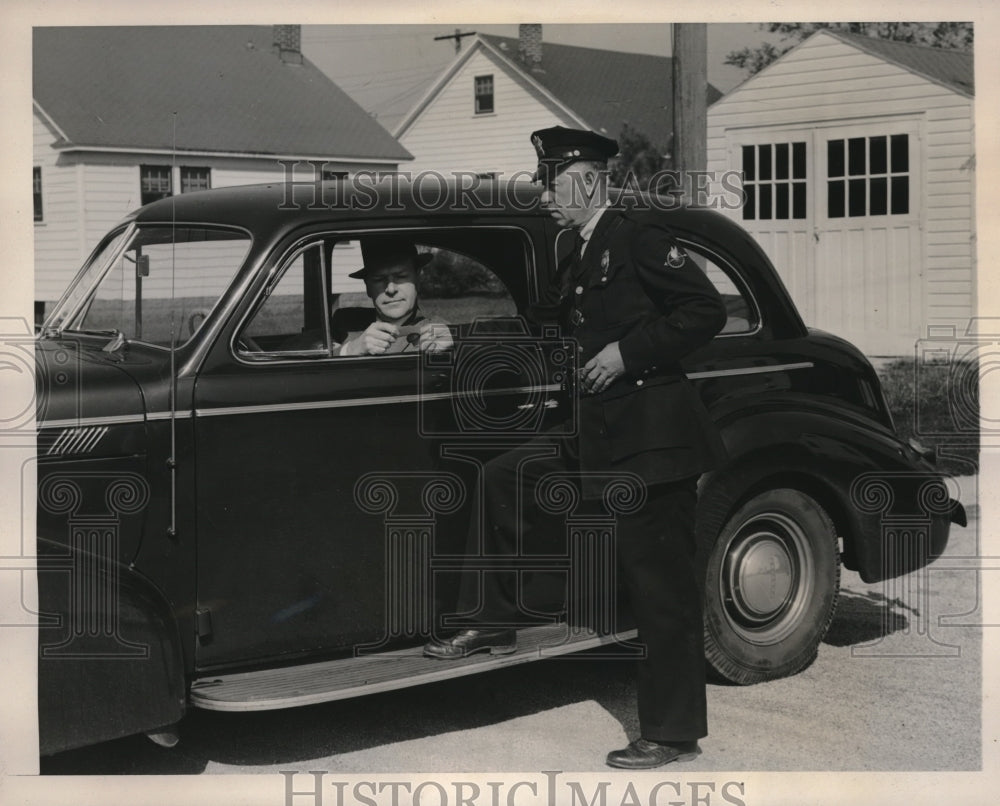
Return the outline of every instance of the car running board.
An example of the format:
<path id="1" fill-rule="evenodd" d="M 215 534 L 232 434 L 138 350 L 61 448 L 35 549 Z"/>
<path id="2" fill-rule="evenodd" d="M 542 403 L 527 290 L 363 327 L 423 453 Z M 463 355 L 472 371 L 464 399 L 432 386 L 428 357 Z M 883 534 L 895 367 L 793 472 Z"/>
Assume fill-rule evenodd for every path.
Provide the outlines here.
<path id="1" fill-rule="evenodd" d="M 442 660 L 424 657 L 420 646 L 397 651 L 352 657 L 324 662 L 251 672 L 210 675 L 195 680 L 190 687 L 190 703 L 199 708 L 222 711 L 245 711 L 268 710 L 315 704 L 428 683 L 630 640 L 637 636 L 634 629 L 615 635 L 600 635 L 592 632 L 572 631 L 563 623 L 526 628 L 518 631 L 518 646 L 515 653 L 504 655 L 492 655 L 487 652 L 474 654 L 462 659 Z"/>

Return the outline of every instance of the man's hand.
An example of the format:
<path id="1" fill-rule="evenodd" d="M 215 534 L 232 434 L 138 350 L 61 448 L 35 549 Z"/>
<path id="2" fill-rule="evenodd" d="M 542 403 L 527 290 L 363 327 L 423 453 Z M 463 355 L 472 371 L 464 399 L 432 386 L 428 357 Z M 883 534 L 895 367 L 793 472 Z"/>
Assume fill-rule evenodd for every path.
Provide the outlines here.
<path id="1" fill-rule="evenodd" d="M 399 328 L 395 325 L 386 322 L 376 321 L 369 326 L 365 331 L 358 336 L 344 343 L 340 351 L 340 355 L 352 356 L 367 355 L 377 355 L 384 354 L 399 334 Z"/>
<path id="2" fill-rule="evenodd" d="M 438 352 L 450 349 L 455 345 L 449 328 L 445 324 L 426 322 L 419 329 L 419 338 L 418 347 L 419 351 Z"/>
<path id="3" fill-rule="evenodd" d="M 607 345 L 584 365 L 580 372 L 580 386 L 585 393 L 594 394 L 602 392 L 625 372 L 625 366 L 619 349 L 618 342 L 613 342 Z"/>

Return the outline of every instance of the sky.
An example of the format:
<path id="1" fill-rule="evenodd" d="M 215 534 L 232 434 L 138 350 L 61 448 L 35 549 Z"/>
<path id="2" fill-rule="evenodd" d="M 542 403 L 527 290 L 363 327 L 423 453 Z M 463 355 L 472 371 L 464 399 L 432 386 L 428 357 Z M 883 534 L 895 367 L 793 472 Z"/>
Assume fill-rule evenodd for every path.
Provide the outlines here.
<path id="1" fill-rule="evenodd" d="M 444 23 L 439 24 L 303 26 L 302 47 L 305 55 L 390 131 L 401 118 L 421 97 L 423 92 L 455 57 L 455 40 L 435 41 L 434 37 L 453 33 L 457 29 L 517 38 L 517 24 L 469 25 Z M 671 26 L 667 23 L 586 24 L 544 24 L 543 42 L 670 56 Z M 707 25 L 709 82 L 725 93 L 744 79 L 742 70 L 724 64 L 726 53 L 744 46 L 755 46 L 764 40 L 778 42 L 778 38 L 749 23 L 716 23 Z M 462 39 L 462 47 L 467 49 L 472 37 Z"/>

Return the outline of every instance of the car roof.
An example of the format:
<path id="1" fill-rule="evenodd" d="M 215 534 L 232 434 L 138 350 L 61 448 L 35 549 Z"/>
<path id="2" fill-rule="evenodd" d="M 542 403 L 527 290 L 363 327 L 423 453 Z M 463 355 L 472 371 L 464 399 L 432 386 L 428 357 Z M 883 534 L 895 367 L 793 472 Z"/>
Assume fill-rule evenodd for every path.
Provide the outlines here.
<path id="1" fill-rule="evenodd" d="M 332 217 L 345 221 L 375 218 L 416 218 L 428 221 L 461 215 L 478 219 L 519 215 L 547 217 L 540 205 L 542 189 L 540 185 L 526 181 L 479 179 L 470 174 L 457 180 L 426 173 L 410 179 L 402 175 L 388 175 L 376 181 L 374 177 L 362 174 L 349 178 L 315 182 L 299 181 L 237 186 L 176 195 L 153 202 L 133 212 L 128 218 L 140 222 L 165 222 L 210 223 L 237 226 L 260 233 L 316 223 L 329 223 Z M 679 230 L 702 233 L 709 237 L 747 238 L 745 231 L 727 216 L 706 208 L 686 207 L 668 202 L 653 206 L 664 213 L 656 219 Z"/>
<path id="2" fill-rule="evenodd" d="M 480 215 L 501 214 L 522 211 L 531 214 L 542 214 L 538 206 L 542 189 L 528 182 L 501 182 L 490 180 L 459 182 L 427 174 L 411 180 L 398 175 L 375 179 L 366 175 L 318 182 L 302 181 L 236 186 L 171 196 L 151 203 L 133 212 L 130 217 L 139 222 L 172 220 L 235 224 L 253 229 L 257 226 L 268 228 L 287 221 L 298 225 L 331 220 L 331 213 L 342 219 L 383 218 L 387 215 L 423 217 L 451 212 Z"/>

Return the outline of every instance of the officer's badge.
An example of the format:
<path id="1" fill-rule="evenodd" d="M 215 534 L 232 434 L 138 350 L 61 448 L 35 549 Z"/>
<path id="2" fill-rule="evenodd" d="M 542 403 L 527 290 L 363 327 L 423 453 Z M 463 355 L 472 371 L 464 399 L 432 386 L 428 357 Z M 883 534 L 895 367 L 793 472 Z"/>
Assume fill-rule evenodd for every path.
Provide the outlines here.
<path id="1" fill-rule="evenodd" d="M 534 134 L 531 139 L 534 146 L 539 157 L 540 158 L 544 156 L 544 147 L 543 142 L 541 138 L 538 134 Z"/>
<path id="2" fill-rule="evenodd" d="M 665 265 L 671 268 L 679 268 L 684 265 L 687 257 L 685 251 L 675 244 L 671 246 L 669 253 L 665 261 Z"/>
<path id="3" fill-rule="evenodd" d="M 600 260 L 600 264 L 602 272 L 607 273 L 610 263 L 610 257 L 609 250 L 604 250 Z"/>

